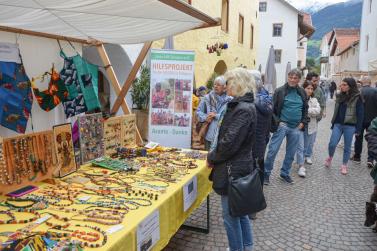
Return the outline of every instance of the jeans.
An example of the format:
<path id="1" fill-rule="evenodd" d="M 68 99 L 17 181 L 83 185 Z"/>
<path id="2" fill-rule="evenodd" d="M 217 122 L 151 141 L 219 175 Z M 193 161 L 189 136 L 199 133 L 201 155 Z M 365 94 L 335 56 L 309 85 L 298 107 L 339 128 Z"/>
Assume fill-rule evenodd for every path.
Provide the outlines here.
<path id="1" fill-rule="evenodd" d="M 283 140 L 286 138 L 286 152 L 285 157 L 281 171 L 281 175 L 286 176 L 290 175 L 291 166 L 294 159 L 294 156 L 297 150 L 297 146 L 299 142 L 299 138 L 301 130 L 297 128 L 291 128 L 281 122 L 276 132 L 272 136 L 270 140 L 268 152 L 265 161 L 265 175 L 270 176 L 276 156 L 279 150 Z"/>
<path id="2" fill-rule="evenodd" d="M 297 164 L 300 166 L 304 165 L 304 143 L 305 145 L 304 138 L 304 132 L 300 132 L 299 135 L 299 143 L 298 141 L 296 156 Z"/>
<path id="3" fill-rule="evenodd" d="M 251 251 L 253 247 L 252 226 L 250 221 L 248 215 L 240 217 L 232 217 L 229 213 L 228 196 L 221 195 L 222 213 L 225 227 L 227 234 L 230 251 Z"/>
<path id="4" fill-rule="evenodd" d="M 355 126 L 336 124 L 334 124 L 328 147 L 328 152 L 331 159 L 334 155 L 336 147 L 339 142 L 342 135 L 343 135 L 344 139 L 343 165 L 347 165 L 348 162 L 350 158 L 351 152 L 352 139 L 356 129 Z"/>
<path id="5" fill-rule="evenodd" d="M 308 133 L 308 129 L 306 127 L 304 134 L 304 156 L 309 158 L 312 157 L 313 152 L 313 148 L 316 138 L 317 132 L 315 132 L 309 135 Z"/>
<path id="6" fill-rule="evenodd" d="M 363 123 L 363 126 L 361 130 L 360 135 L 359 135 L 355 137 L 356 139 L 354 144 L 355 152 L 354 156 L 360 158 L 361 156 L 363 145 L 363 141 L 364 131 L 368 129 L 370 125 L 370 123 Z M 369 152 L 369 148 L 368 150 L 368 161 L 372 161 L 374 159 L 370 156 L 372 155 Z"/>

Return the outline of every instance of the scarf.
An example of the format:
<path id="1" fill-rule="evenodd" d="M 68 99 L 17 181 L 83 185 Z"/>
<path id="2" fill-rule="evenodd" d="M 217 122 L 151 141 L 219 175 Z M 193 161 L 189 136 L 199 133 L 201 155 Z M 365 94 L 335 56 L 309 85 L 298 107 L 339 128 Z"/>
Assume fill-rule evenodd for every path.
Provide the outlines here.
<path id="1" fill-rule="evenodd" d="M 222 124 L 223 119 L 227 110 L 227 105 L 226 103 L 225 107 L 220 114 L 219 121 L 214 133 L 214 139 L 212 143 L 211 144 L 209 152 L 215 151 L 217 147 L 219 134 L 220 128 Z"/>

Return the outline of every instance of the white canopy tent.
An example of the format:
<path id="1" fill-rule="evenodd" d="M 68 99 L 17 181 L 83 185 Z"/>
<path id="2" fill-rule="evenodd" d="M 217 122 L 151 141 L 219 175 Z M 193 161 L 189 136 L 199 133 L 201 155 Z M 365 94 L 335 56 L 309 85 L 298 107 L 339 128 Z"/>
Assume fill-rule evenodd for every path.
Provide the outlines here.
<path id="1" fill-rule="evenodd" d="M 0 30 L 7 30 L 22 33 L 22 31 L 30 31 L 84 40 L 96 40 L 102 42 L 120 44 L 132 44 L 153 41 L 199 27 L 203 27 L 217 25 L 218 21 L 197 10 L 184 2 L 177 0 L 66 0 L 0 0 Z"/>

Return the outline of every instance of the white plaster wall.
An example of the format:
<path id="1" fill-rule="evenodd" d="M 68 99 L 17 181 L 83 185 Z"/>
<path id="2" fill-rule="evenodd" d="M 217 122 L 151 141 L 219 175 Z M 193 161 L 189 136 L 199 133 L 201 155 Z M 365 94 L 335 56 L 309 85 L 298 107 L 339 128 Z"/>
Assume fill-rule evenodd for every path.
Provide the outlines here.
<path id="1" fill-rule="evenodd" d="M 63 65 L 63 60 L 59 54 L 60 49 L 56 40 L 52 39 L 23 35 L 18 35 L 14 33 L 0 31 L 0 42 L 16 43 L 17 39 L 26 72 L 29 78 L 38 76 L 51 69 L 52 64 L 53 62 L 56 68 L 59 72 Z M 34 100 L 31 113 L 33 114 L 29 119 L 26 132 L 32 132 L 31 123 L 33 123 L 34 132 L 46 130 L 50 130 L 55 125 L 68 122 L 70 120 L 66 120 L 62 103 L 49 112 L 46 112 L 40 108 L 34 97 Z M 19 134 L 4 127 L 0 126 L 0 137 L 9 137 Z M 73 56 L 75 53 L 71 46 L 66 42 L 62 40 L 61 44 L 67 56 Z M 48 82 L 42 83 L 37 83 L 37 87 L 43 90 L 48 88 Z M 73 43 L 76 49 L 80 54 L 82 50 L 81 44 Z"/>
<path id="2" fill-rule="evenodd" d="M 361 71 L 368 71 L 368 62 L 373 60 L 377 60 L 377 0 L 372 0 L 372 13 L 369 12 L 369 0 L 363 0 L 362 16 L 361 27 L 360 42 L 359 65 Z M 366 50 L 366 36 L 369 35 L 369 47 L 367 52 Z"/>
<path id="3" fill-rule="evenodd" d="M 346 52 L 341 55 L 343 56 L 340 56 L 340 70 L 341 72 L 346 71 L 358 71 L 359 67 L 359 45 L 357 45 L 355 46 L 355 50 L 354 52 L 352 48 Z"/>
<path id="4" fill-rule="evenodd" d="M 307 44 L 308 40 L 306 37 L 297 42 L 297 49 L 298 59 L 296 60 L 301 60 L 301 68 L 305 67 L 306 66 L 307 50 Z M 292 66 L 297 65 L 297 61 L 296 64 L 292 64 L 294 65 Z"/>
<path id="5" fill-rule="evenodd" d="M 329 55 L 329 50 L 328 41 L 325 35 L 322 39 L 320 48 L 321 52 L 321 57 L 328 57 Z M 330 65 L 328 60 L 328 63 L 322 63 L 321 66 L 321 76 L 323 76 L 327 78 L 329 77 L 329 69 Z"/>
<path id="6" fill-rule="evenodd" d="M 282 60 L 280 64 L 275 64 L 277 75 L 277 86 L 282 86 L 285 82 L 285 75 L 287 63 L 291 62 L 293 69 L 297 64 L 297 47 L 298 25 L 298 13 L 284 4 L 279 0 L 262 0 L 267 2 L 267 12 L 259 12 L 259 27 L 260 25 L 259 46 L 257 60 L 257 65 L 261 64 L 263 72 L 265 70 L 270 46 L 273 45 L 275 49 L 282 49 Z M 282 37 L 273 37 L 273 23 L 283 23 Z"/>

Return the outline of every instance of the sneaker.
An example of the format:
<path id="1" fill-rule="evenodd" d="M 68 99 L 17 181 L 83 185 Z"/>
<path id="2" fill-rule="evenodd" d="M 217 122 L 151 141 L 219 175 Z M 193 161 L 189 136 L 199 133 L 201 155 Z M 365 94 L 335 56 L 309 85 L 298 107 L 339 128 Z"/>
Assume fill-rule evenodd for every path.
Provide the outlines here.
<path id="1" fill-rule="evenodd" d="M 341 173 L 344 175 L 348 174 L 347 173 L 347 166 L 346 165 L 342 165 L 341 168 Z"/>
<path id="2" fill-rule="evenodd" d="M 264 178 L 264 185 L 269 185 L 270 183 L 270 179 L 269 175 L 265 175 Z"/>
<path id="3" fill-rule="evenodd" d="M 310 165 L 314 164 L 313 163 L 311 158 L 310 157 L 306 157 L 305 160 L 306 163 Z"/>
<path id="4" fill-rule="evenodd" d="M 324 163 L 325 167 L 329 168 L 331 165 L 332 158 L 330 157 L 328 157 L 325 161 L 325 165 Z"/>
<path id="5" fill-rule="evenodd" d="M 373 161 L 368 161 L 367 164 L 368 169 L 369 168 L 373 168 L 374 164 L 373 166 Z"/>
<path id="6" fill-rule="evenodd" d="M 301 166 L 298 171 L 298 175 L 303 178 L 305 178 L 306 174 L 306 170 L 304 166 Z"/>
<path id="7" fill-rule="evenodd" d="M 290 184 L 293 184 L 294 182 L 288 174 L 288 176 L 282 175 L 280 175 L 280 178 L 284 181 Z"/>
<path id="8" fill-rule="evenodd" d="M 360 164 L 361 162 L 361 158 L 359 157 L 352 156 L 354 157 L 350 158 L 350 160 L 356 163 Z"/>

